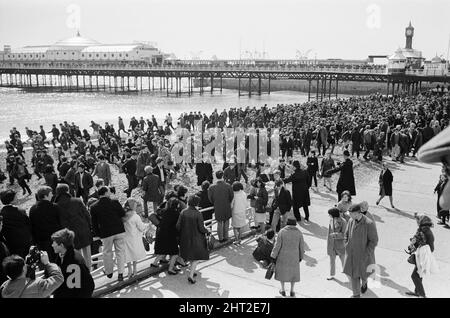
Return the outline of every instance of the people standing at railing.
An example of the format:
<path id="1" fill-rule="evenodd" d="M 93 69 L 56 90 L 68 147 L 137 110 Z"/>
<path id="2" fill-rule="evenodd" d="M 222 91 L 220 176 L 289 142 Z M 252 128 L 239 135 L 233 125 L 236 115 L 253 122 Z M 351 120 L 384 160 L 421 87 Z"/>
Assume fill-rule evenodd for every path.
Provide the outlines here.
<path id="1" fill-rule="evenodd" d="M 189 272 L 188 281 L 192 284 L 196 283 L 195 277 L 198 277 L 197 267 L 200 261 L 205 260 L 209 260 L 209 252 L 207 248 L 207 240 L 206 236 L 211 233 L 205 228 L 202 214 L 198 211 L 196 207 L 199 203 L 199 197 L 192 195 L 187 199 L 188 207 L 181 212 L 177 222 L 176 227 L 179 231 L 180 235 L 180 255 L 185 261 L 189 261 L 191 263 Z"/>
<path id="2" fill-rule="evenodd" d="M 143 211 L 138 212 L 139 206 L 138 201 L 132 198 L 128 198 L 124 205 L 124 209 L 126 213 L 123 219 L 125 231 L 125 263 L 127 263 L 128 271 L 128 278 L 131 278 L 137 274 L 137 261 L 138 261 L 146 257 L 146 253 L 142 239 L 143 233 L 148 229 L 148 225 L 142 222 L 141 217 Z"/>
<path id="3" fill-rule="evenodd" d="M 123 277 L 125 262 L 125 229 L 122 219 L 125 215 L 125 211 L 119 202 L 110 198 L 111 193 L 108 187 L 105 186 L 99 189 L 99 199 L 91 208 L 92 226 L 95 237 L 101 238 L 103 247 L 104 274 L 109 278 L 113 277 L 114 262 L 112 249 L 114 245 L 115 258 L 118 270 L 118 281 L 123 281 Z"/>
<path id="4" fill-rule="evenodd" d="M 142 182 L 142 189 L 144 192 L 143 197 L 142 195 L 145 217 L 148 217 L 149 212 L 148 209 L 148 202 L 151 202 L 153 206 L 153 213 L 157 210 L 158 206 L 162 201 L 165 193 L 161 191 L 160 182 L 159 178 L 153 173 L 153 169 L 151 166 L 147 166 L 143 169 L 146 174 Z"/>
<path id="5" fill-rule="evenodd" d="M 154 247 L 156 256 L 151 265 L 153 267 L 158 267 L 161 260 L 165 259 L 166 255 L 170 255 L 170 258 L 168 272 L 169 275 L 176 275 L 179 270 L 175 267 L 179 252 L 179 233 L 177 227 L 178 218 L 182 209 L 180 199 L 173 197 L 167 201 L 166 206 L 161 212 L 160 222 L 156 230 L 155 243 Z"/>
<path id="6" fill-rule="evenodd" d="M 67 228 L 70 230 L 74 231 L 75 235 L 74 247 L 82 254 L 88 267 L 91 268 L 91 251 L 90 247 L 92 242 L 91 224 L 91 217 L 86 207 L 80 198 L 75 198 L 70 195 L 69 188 L 66 184 L 58 184 L 56 190 L 55 199 L 54 201 L 59 208 L 59 214 L 61 228 Z"/>
<path id="7" fill-rule="evenodd" d="M 236 181 L 231 185 L 234 192 L 233 199 L 231 203 L 232 213 L 232 225 L 234 233 L 235 239 L 234 245 L 241 245 L 241 239 L 243 230 L 248 223 L 246 216 L 246 212 L 250 207 L 247 197 L 246 192 L 245 194 L 243 186 L 240 182 Z"/>
<path id="8" fill-rule="evenodd" d="M 56 232 L 51 235 L 52 245 L 54 252 L 57 256 L 55 263 L 59 266 L 64 277 L 64 281 L 58 289 L 53 294 L 54 298 L 66 298 L 70 299 L 79 298 L 91 298 L 95 287 L 94 280 L 90 272 L 90 267 L 87 266 L 84 259 L 79 252 L 74 249 L 74 243 L 75 233 L 66 228 Z"/>
<path id="9" fill-rule="evenodd" d="M 215 219 L 217 220 L 217 230 L 220 243 L 228 241 L 229 221 L 232 215 L 231 210 L 231 203 L 233 199 L 233 191 L 230 185 L 223 180 L 223 170 L 218 170 L 215 175 L 217 180 L 215 184 L 211 186 L 208 190 L 208 195 L 209 199 L 214 206 Z"/>
<path id="10" fill-rule="evenodd" d="M 51 245 L 52 244 L 51 235 L 61 229 L 62 229 L 60 221 L 60 213 L 58 205 L 52 202 L 53 194 L 52 189 L 47 186 L 41 186 L 38 190 L 36 195 L 37 201 L 29 210 L 29 215 L 31 226 L 33 241 L 39 249 L 47 252 L 51 262 L 56 262 L 56 255 Z"/>

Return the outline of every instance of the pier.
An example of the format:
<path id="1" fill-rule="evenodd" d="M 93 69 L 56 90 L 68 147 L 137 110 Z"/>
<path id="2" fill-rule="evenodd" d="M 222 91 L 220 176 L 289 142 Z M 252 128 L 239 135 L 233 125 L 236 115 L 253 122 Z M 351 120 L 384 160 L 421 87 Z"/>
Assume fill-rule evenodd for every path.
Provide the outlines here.
<path id="1" fill-rule="evenodd" d="M 362 82 L 375 82 L 386 83 L 386 95 L 394 95 L 400 93 L 416 94 L 421 92 L 422 82 L 450 84 L 450 75 L 426 72 L 418 70 L 401 73 L 389 74 L 385 67 L 375 66 L 356 67 L 341 65 L 328 66 L 305 64 L 292 64 L 286 63 L 279 66 L 263 66 L 234 63 L 213 63 L 196 64 L 189 61 L 179 61 L 174 65 L 130 64 L 116 63 L 82 63 L 78 62 L 29 62 L 25 63 L 11 62 L 0 62 L 0 87 L 12 87 L 28 89 L 40 88 L 59 89 L 65 91 L 112 91 L 116 93 L 127 92 L 156 91 L 165 91 L 167 96 L 191 95 L 195 93 L 204 94 L 208 86 L 211 94 L 215 91 L 222 92 L 222 79 L 235 79 L 239 82 L 238 91 L 239 96 L 246 95 L 250 97 L 253 95 L 270 94 L 271 80 L 303 80 L 308 82 L 308 100 L 317 100 L 330 99 L 339 95 L 339 81 Z M 218 88 L 214 86 L 214 80 L 219 80 Z"/>

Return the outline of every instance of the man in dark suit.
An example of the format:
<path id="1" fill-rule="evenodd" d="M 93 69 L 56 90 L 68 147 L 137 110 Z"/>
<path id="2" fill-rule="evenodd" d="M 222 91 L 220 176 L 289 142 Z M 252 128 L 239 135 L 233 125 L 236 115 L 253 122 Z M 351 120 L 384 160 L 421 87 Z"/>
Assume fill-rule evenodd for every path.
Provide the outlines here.
<path id="1" fill-rule="evenodd" d="M 127 195 L 127 197 L 130 197 L 131 195 L 132 190 L 137 187 L 138 183 L 138 179 L 136 175 L 137 165 L 137 157 L 138 153 L 134 151 L 131 155 L 131 158 L 127 159 L 127 160 L 122 167 L 123 170 L 126 175 L 128 182 L 128 189 L 124 191 Z"/>
<path id="2" fill-rule="evenodd" d="M 346 149 L 343 153 L 344 157 L 344 163 L 340 164 L 338 162 L 338 167 L 330 170 L 326 173 L 330 174 L 330 175 L 339 171 L 340 171 L 340 175 L 337 184 L 337 189 L 336 189 L 338 196 L 338 201 L 340 201 L 342 192 L 346 190 L 349 191 L 352 196 L 356 195 L 355 183 L 354 178 L 353 167 L 353 163 L 350 159 L 350 154 Z"/>
<path id="3" fill-rule="evenodd" d="M 114 248 L 118 270 L 118 280 L 122 282 L 125 263 L 125 229 L 122 219 L 125 215 L 125 211 L 118 201 L 110 199 L 110 192 L 108 187 L 104 186 L 98 190 L 99 198 L 98 202 L 92 205 L 90 210 L 92 221 L 92 226 L 95 237 L 100 237 L 103 245 L 103 260 L 106 274 L 108 278 L 112 278 L 114 266 L 112 246 Z"/>
<path id="4" fill-rule="evenodd" d="M 79 164 L 77 170 L 78 168 L 78 171 L 75 175 L 75 187 L 76 197 L 82 197 L 84 203 L 86 204 L 88 199 L 90 189 L 93 187 L 93 179 L 91 175 L 85 171 L 85 165 L 83 164 Z"/>
<path id="5" fill-rule="evenodd" d="M 0 192 L 0 200 L 4 206 L 0 212 L 0 214 L 3 218 L 3 226 L 1 234 L 3 234 L 8 248 L 11 255 L 16 254 L 24 258 L 29 253 L 29 249 L 32 244 L 31 224 L 29 218 L 24 210 L 13 205 L 16 203 L 16 193 L 12 190 L 7 190 Z"/>
<path id="6" fill-rule="evenodd" d="M 196 165 L 197 185 L 199 186 L 206 180 L 210 182 L 211 184 L 213 181 L 213 169 L 211 163 L 207 161 L 205 157 L 204 156 L 202 162 L 200 162 L 196 163 Z"/>
<path id="7" fill-rule="evenodd" d="M 215 217 L 218 223 L 217 228 L 220 243 L 228 240 L 229 220 L 231 217 L 231 203 L 233 199 L 234 195 L 233 191 L 230 185 L 223 180 L 223 171 L 217 171 L 216 174 L 217 182 L 208 189 L 208 197 L 211 203 L 214 205 Z"/>
<path id="8" fill-rule="evenodd" d="M 283 138 L 281 146 L 282 154 L 282 158 L 285 158 L 286 155 L 289 161 L 292 157 L 294 148 L 294 142 L 293 138 L 291 134 L 289 134 L 284 138 Z"/>

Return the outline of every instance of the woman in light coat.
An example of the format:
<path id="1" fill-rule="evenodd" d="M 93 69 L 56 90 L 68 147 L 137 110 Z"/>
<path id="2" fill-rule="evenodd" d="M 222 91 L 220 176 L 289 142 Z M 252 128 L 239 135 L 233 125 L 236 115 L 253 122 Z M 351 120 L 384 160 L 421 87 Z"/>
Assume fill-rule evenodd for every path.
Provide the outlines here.
<path id="1" fill-rule="evenodd" d="M 297 227 L 296 219 L 289 218 L 285 227 L 281 229 L 276 239 L 275 245 L 271 254 L 272 259 L 275 263 L 275 279 L 281 282 L 281 288 L 280 293 L 282 296 L 286 296 L 285 287 L 285 282 L 290 282 L 291 286 L 290 294 L 291 298 L 295 296 L 294 288 L 295 282 L 300 282 L 300 266 L 299 262 L 304 258 L 304 241 L 302 233 Z"/>
<path id="2" fill-rule="evenodd" d="M 238 245 L 241 243 L 241 237 L 243 228 L 246 226 L 247 222 L 246 214 L 246 210 L 250 208 L 249 202 L 248 202 L 246 193 L 243 190 L 243 186 L 239 181 L 235 181 L 232 186 L 234 193 L 233 201 L 231 202 L 232 214 L 232 225 L 234 233 L 236 240 L 233 244 Z"/>
<path id="3" fill-rule="evenodd" d="M 126 213 L 125 217 L 123 218 L 125 230 L 125 261 L 128 267 L 128 278 L 135 276 L 137 272 L 137 261 L 142 259 L 146 257 L 146 252 L 143 243 L 142 238 L 142 234 L 148 229 L 148 225 L 142 222 L 140 217 L 136 212 L 138 208 L 138 203 L 135 199 L 129 198 L 126 202 L 124 206 Z"/>
<path id="4" fill-rule="evenodd" d="M 335 273 L 335 264 L 336 256 L 339 256 L 343 268 L 345 251 L 344 240 L 344 235 L 347 223 L 344 218 L 341 217 L 339 209 L 335 208 L 332 208 L 327 211 L 330 217 L 330 221 L 328 230 L 327 243 L 327 253 L 330 258 L 330 275 L 326 280 L 330 280 L 334 279 Z"/>

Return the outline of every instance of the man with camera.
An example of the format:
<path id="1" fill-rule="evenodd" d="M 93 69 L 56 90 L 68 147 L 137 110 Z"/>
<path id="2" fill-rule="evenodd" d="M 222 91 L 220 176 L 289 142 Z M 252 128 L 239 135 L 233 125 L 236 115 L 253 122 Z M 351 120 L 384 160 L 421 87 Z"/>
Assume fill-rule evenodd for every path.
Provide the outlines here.
<path id="1" fill-rule="evenodd" d="M 40 252 L 35 248 L 30 249 L 31 253 L 26 258 L 26 262 L 21 256 L 15 255 L 9 256 L 5 258 L 2 264 L 4 273 L 10 278 L 0 287 L 2 298 L 48 298 L 54 291 L 60 287 L 64 280 L 62 273 L 58 265 L 49 262 L 48 256 L 46 252 Z M 43 264 L 45 271 L 44 277 L 34 278 L 34 269 L 39 261 Z"/>

